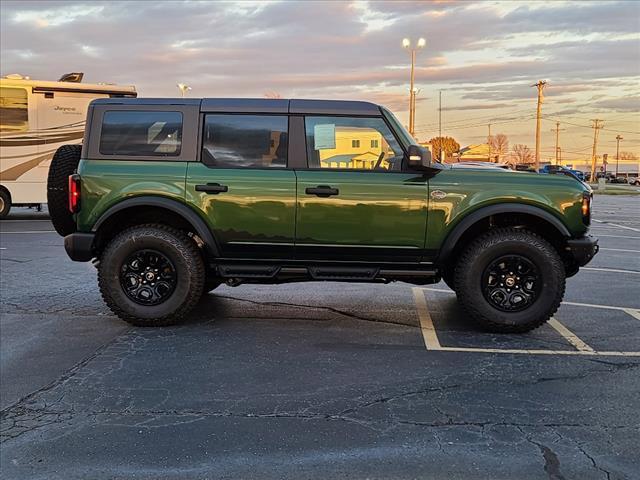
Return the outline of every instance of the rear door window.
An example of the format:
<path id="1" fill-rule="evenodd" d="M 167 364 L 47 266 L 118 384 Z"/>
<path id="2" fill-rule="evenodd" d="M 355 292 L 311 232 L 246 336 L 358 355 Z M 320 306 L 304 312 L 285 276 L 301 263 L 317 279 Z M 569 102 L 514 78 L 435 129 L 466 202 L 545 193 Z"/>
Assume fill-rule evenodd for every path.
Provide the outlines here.
<path id="1" fill-rule="evenodd" d="M 228 168 L 285 168 L 287 164 L 288 132 L 288 117 L 284 115 L 247 115 L 207 114 L 205 118 L 203 135 L 202 162 L 209 167 Z"/>
<path id="2" fill-rule="evenodd" d="M 183 117 L 181 112 L 156 111 L 129 111 L 106 111 L 103 116 L 99 150 L 102 155 L 150 156 L 179 156 L 182 142 Z"/>

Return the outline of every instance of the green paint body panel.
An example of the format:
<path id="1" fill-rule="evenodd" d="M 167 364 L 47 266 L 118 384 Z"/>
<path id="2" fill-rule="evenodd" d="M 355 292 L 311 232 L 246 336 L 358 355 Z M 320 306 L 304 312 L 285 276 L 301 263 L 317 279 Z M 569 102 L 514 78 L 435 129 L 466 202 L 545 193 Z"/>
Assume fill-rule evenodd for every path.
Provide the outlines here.
<path id="1" fill-rule="evenodd" d="M 583 223 L 581 209 L 583 193 L 588 191 L 587 187 L 573 179 L 562 175 L 547 175 L 524 172 L 500 171 L 484 168 L 477 169 L 447 169 L 439 171 L 429 180 L 430 192 L 438 190 L 446 194 L 442 199 L 431 198 L 428 218 L 426 250 L 434 252 L 440 249 L 451 231 L 468 215 L 486 206 L 504 203 L 516 203 L 534 206 L 551 214 L 564 224 L 573 237 L 582 236 L 588 229 Z"/>
<path id="2" fill-rule="evenodd" d="M 78 231 L 90 232 L 93 226 L 103 213 L 116 204 L 129 198 L 146 195 L 158 196 L 184 202 L 185 178 L 187 167 L 187 162 L 171 161 L 160 161 L 86 160 L 81 160 L 78 170 L 82 180 L 81 208 L 77 216 Z"/>
<path id="3" fill-rule="evenodd" d="M 296 194 L 296 175 L 293 170 L 281 169 L 232 169 L 210 168 L 201 163 L 189 162 L 186 180 L 186 203 L 195 208 L 215 235 L 223 257 L 236 257 L 249 256 L 253 258 L 292 258 L 294 254 Z M 196 185 L 204 185 L 208 183 L 217 183 L 228 187 L 228 191 L 215 194 L 196 191 Z"/>
<path id="4" fill-rule="evenodd" d="M 415 173 L 367 172 L 324 170 L 301 170 L 297 172 L 298 181 L 297 185 L 298 205 L 296 229 L 296 258 L 323 260 L 404 261 L 419 261 L 423 253 L 427 215 L 427 176 Z M 305 193 L 306 189 L 325 185 L 340 190 L 338 195 L 325 198 Z"/>
<path id="5" fill-rule="evenodd" d="M 469 215 L 486 206 L 507 203 L 527 204 L 552 214 L 565 226 L 573 237 L 583 236 L 589 229 L 582 223 L 581 202 L 587 187 L 569 177 L 487 169 L 441 169 L 429 173 L 270 169 L 215 169 L 197 162 L 98 160 L 82 160 L 78 169 L 82 179 L 82 206 L 77 216 L 78 232 L 90 232 L 98 219 L 111 207 L 126 199 L 151 195 L 175 200 L 187 205 L 201 217 L 213 233 L 222 256 L 228 258 L 282 259 L 375 262 L 433 262 L 457 224 Z M 305 193 L 306 187 L 329 186 L 339 189 L 339 195 L 323 198 Z M 215 183 L 228 186 L 229 191 L 216 194 L 196 191 L 196 185 Z M 442 198 L 434 198 L 429 193 L 442 192 Z"/>

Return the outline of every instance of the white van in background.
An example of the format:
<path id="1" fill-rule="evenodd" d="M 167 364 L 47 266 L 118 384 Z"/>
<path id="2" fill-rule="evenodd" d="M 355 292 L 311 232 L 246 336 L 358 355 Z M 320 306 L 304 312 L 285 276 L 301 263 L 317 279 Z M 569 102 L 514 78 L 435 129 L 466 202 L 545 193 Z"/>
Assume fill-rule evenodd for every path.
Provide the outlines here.
<path id="1" fill-rule="evenodd" d="M 83 73 L 65 74 L 59 81 L 41 81 L 15 74 L 0 78 L 0 218 L 5 217 L 12 206 L 38 206 L 47 202 L 47 177 L 51 159 L 57 148 L 64 144 L 80 144 L 82 140 L 88 104 L 95 98 L 122 97 L 137 97 L 134 86 L 118 86 L 107 84 L 81 84 Z"/>

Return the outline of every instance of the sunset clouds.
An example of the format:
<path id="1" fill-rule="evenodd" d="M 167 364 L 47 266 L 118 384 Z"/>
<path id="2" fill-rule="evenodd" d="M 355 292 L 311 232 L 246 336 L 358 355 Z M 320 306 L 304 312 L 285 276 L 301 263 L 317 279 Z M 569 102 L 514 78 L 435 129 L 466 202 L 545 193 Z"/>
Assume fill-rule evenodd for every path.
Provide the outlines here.
<path id="1" fill-rule="evenodd" d="M 428 46 L 418 54 L 416 77 L 418 96 L 417 131 L 422 138 L 437 133 L 437 91 L 443 89 L 445 129 L 463 144 L 477 142 L 486 136 L 486 127 L 477 124 L 493 122 L 516 143 L 531 143 L 533 122 L 523 110 L 535 111 L 535 91 L 529 86 L 539 79 L 550 79 L 544 113 L 573 115 L 572 123 L 589 125 L 589 118 L 605 118 L 606 128 L 640 132 L 639 106 L 640 64 L 640 5 L 636 2 L 337 2 L 129 2 L 13 2 L 3 1 L 1 32 L 2 74 L 19 73 L 50 80 L 67 71 L 85 71 L 85 81 L 135 84 L 142 96 L 178 96 L 176 83 L 183 81 L 192 85 L 192 96 L 262 96 L 267 92 L 277 92 L 283 97 L 367 99 L 389 105 L 404 121 L 408 112 L 408 54 L 401 47 L 402 37 L 426 37 Z M 567 125 L 566 139 L 567 151 L 580 148 L 591 131 L 585 128 Z M 627 134 L 629 150 L 640 151 L 640 135 Z M 553 144 L 550 135 L 542 141 L 546 149 Z M 603 131 L 603 146 L 609 140 Z"/>

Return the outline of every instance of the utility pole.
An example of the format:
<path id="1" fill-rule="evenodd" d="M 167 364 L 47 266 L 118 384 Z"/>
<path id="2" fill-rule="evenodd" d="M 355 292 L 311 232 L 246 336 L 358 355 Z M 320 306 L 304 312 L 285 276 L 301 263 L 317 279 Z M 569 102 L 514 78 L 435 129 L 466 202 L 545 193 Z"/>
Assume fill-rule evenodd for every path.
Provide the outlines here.
<path id="1" fill-rule="evenodd" d="M 592 119 L 592 128 L 594 128 L 594 136 L 592 152 L 592 160 L 590 181 L 593 183 L 596 178 L 596 161 L 597 143 L 599 135 L 599 131 L 604 125 L 604 120 L 598 119 Z"/>
<path id="2" fill-rule="evenodd" d="M 556 122 L 556 128 L 551 130 L 552 132 L 555 131 L 556 133 L 555 154 L 555 164 L 559 166 L 560 157 L 559 153 L 560 149 L 559 144 L 559 131 L 564 131 L 564 129 L 559 129 L 560 123 L 561 122 L 557 121 Z"/>
<path id="3" fill-rule="evenodd" d="M 487 140 L 488 146 L 488 162 L 491 162 L 492 149 L 491 140 L 491 125 L 489 122 L 488 127 L 488 142 Z"/>
<path id="4" fill-rule="evenodd" d="M 616 155 L 616 177 L 618 176 L 619 158 L 619 150 L 620 140 L 624 139 L 623 138 L 622 136 L 618 134 L 616 137 L 617 142 Z"/>
<path id="5" fill-rule="evenodd" d="M 543 91 L 546 84 L 546 80 L 541 80 L 536 83 L 537 84 L 531 85 L 537 87 L 537 111 L 536 134 L 535 161 L 535 168 L 537 172 L 540 167 L 540 140 L 541 118 L 541 106 L 544 100 Z"/>
<path id="6" fill-rule="evenodd" d="M 440 89 L 439 94 L 439 137 L 442 138 L 442 92 Z"/>

